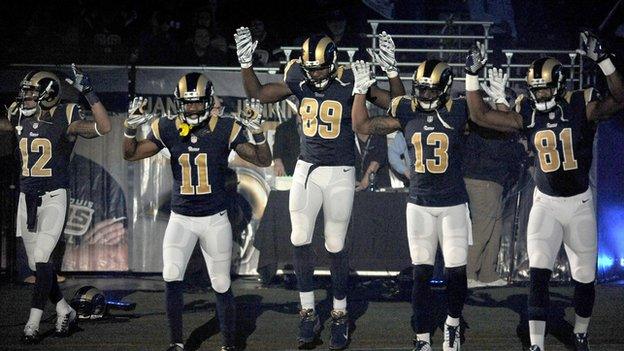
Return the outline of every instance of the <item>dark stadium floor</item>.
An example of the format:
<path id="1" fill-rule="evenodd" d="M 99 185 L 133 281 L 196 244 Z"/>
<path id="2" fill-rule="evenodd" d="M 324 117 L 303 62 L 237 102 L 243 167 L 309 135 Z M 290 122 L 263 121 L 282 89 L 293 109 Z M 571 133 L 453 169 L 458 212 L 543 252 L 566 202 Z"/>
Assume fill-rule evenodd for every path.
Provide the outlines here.
<path id="1" fill-rule="evenodd" d="M 19 344 L 19 338 L 28 314 L 31 293 L 29 286 L 4 284 L 0 286 L 0 350 L 32 349 L 36 350 L 165 350 L 169 341 L 165 317 L 163 285 L 158 276 L 122 278 L 72 277 L 61 286 L 67 297 L 82 285 L 94 285 L 107 291 L 107 295 L 121 297 L 138 305 L 132 312 L 113 311 L 114 317 L 100 321 L 81 322 L 72 337 L 61 339 L 48 336 L 37 346 L 25 347 Z M 262 288 L 252 279 L 237 279 L 233 285 L 238 307 L 239 344 L 247 350 L 294 350 L 297 327 L 298 293 L 282 284 L 269 288 Z M 411 309 L 404 295 L 391 296 L 385 280 L 366 279 L 354 284 L 350 294 L 349 307 L 355 325 L 349 350 L 409 350 L 412 334 L 409 324 Z M 483 288 L 472 292 L 463 311 L 467 325 L 463 350 L 521 350 L 528 339 L 528 329 L 524 315 L 527 291 L 525 287 Z M 595 311 L 590 328 L 590 340 L 593 350 L 624 350 L 624 333 L 622 329 L 624 310 L 624 285 L 609 284 L 598 286 Z M 189 350 L 217 350 L 220 346 L 212 292 L 195 292 L 185 294 L 185 335 Z M 569 350 L 574 312 L 571 306 L 571 287 L 557 287 L 551 289 L 551 312 L 546 340 L 546 350 Z M 317 292 L 317 299 L 323 299 L 319 307 L 319 312 L 327 327 L 331 299 L 326 299 L 326 289 L 322 287 Z M 44 334 L 54 328 L 53 307 L 48 305 L 41 330 Z M 438 328 L 433 337 L 434 349 L 441 350 L 442 332 Z M 328 329 L 324 328 L 321 337 L 324 341 L 316 350 L 327 350 Z M 437 291 L 434 305 L 439 306 L 444 296 Z M 438 322 L 442 324 L 445 315 L 439 307 Z"/>

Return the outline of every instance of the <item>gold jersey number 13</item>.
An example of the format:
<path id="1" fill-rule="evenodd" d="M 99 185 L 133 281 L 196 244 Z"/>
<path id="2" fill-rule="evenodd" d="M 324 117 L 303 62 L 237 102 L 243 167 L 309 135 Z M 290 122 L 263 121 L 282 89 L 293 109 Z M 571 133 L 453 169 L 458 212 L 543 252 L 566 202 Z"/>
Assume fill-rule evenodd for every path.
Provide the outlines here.
<path id="1" fill-rule="evenodd" d="M 183 153 L 178 158 L 178 162 L 181 167 L 182 183 L 180 187 L 180 194 L 185 195 L 203 195 L 211 193 L 211 187 L 209 183 L 207 161 L 207 153 L 202 153 L 198 154 L 195 156 L 193 161 L 196 167 L 198 183 L 197 185 L 192 185 L 192 169 L 190 161 L 190 153 Z"/>

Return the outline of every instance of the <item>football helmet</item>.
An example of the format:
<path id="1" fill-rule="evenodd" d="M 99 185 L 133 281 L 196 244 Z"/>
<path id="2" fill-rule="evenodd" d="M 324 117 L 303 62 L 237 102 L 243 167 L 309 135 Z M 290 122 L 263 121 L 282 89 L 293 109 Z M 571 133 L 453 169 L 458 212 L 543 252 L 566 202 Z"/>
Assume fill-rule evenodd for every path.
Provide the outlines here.
<path id="1" fill-rule="evenodd" d="M 529 68 L 526 79 L 528 86 L 530 101 L 533 108 L 539 111 L 544 112 L 551 111 L 556 105 L 556 101 L 565 91 L 565 77 L 562 64 L 556 59 L 551 57 L 545 57 L 534 61 Z M 543 93 L 541 93 L 549 88 L 550 94 Z"/>
<path id="2" fill-rule="evenodd" d="M 422 110 L 429 111 L 435 110 L 439 107 L 448 99 L 449 93 L 453 80 L 453 74 L 450 66 L 446 63 L 436 59 L 432 59 L 422 62 L 414 73 L 412 80 L 412 94 L 418 105 Z"/>
<path id="3" fill-rule="evenodd" d="M 58 104 L 60 100 L 61 88 L 60 80 L 56 74 L 46 71 L 30 71 L 20 83 L 20 90 L 18 96 L 18 101 L 22 115 L 27 117 L 34 115 L 38 108 L 45 110 L 49 110 Z M 34 101 L 36 104 L 23 104 L 29 101 Z"/>
<path id="4" fill-rule="evenodd" d="M 336 73 L 337 48 L 334 42 L 328 36 L 314 35 L 305 40 L 302 46 L 300 59 L 302 68 L 308 85 L 313 89 L 319 91 L 326 89 Z M 328 69 L 328 73 L 324 76 L 320 71 Z"/>
<path id="5" fill-rule="evenodd" d="M 176 100 L 176 105 L 179 115 L 183 122 L 192 127 L 200 124 L 208 118 L 211 110 L 215 102 L 213 84 L 204 74 L 195 72 L 186 74 L 180 78 L 174 93 Z M 189 105 L 200 103 L 203 105 L 198 109 L 193 108 Z"/>
<path id="6" fill-rule="evenodd" d="M 103 293 L 95 287 L 91 286 L 84 286 L 77 290 L 72 299 L 70 304 L 76 311 L 79 319 L 100 319 L 106 314 L 107 306 L 106 299 Z"/>

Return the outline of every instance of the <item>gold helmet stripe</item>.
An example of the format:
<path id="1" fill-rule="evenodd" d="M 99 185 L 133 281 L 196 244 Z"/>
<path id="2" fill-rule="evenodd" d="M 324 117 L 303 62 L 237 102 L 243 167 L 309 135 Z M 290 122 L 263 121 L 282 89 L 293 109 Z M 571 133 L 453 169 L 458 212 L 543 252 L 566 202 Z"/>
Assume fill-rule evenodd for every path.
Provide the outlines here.
<path id="1" fill-rule="evenodd" d="M 206 92 L 205 89 L 208 81 L 207 77 L 203 74 L 199 74 L 196 84 L 196 88 L 197 90 L 198 96 L 208 96 L 210 92 Z"/>
<path id="2" fill-rule="evenodd" d="M 188 88 L 187 85 L 188 85 L 187 80 L 187 75 L 185 75 L 179 80 L 178 85 L 179 98 L 183 98 L 185 93 L 186 93 Z"/>
<path id="3" fill-rule="evenodd" d="M 327 47 L 332 41 L 329 37 L 325 36 L 320 40 L 316 46 L 315 53 L 315 60 L 319 62 L 322 65 L 326 63 L 325 60 L 325 51 Z"/>
<path id="4" fill-rule="evenodd" d="M 442 74 L 446 68 L 447 70 L 448 66 L 449 65 L 443 62 L 439 62 L 434 68 L 430 76 L 432 84 L 437 84 L 440 82 Z"/>
<path id="5" fill-rule="evenodd" d="M 310 59 L 309 55 L 310 51 L 309 42 L 310 42 L 310 38 L 306 39 L 302 46 L 302 61 L 304 62 L 308 62 Z"/>

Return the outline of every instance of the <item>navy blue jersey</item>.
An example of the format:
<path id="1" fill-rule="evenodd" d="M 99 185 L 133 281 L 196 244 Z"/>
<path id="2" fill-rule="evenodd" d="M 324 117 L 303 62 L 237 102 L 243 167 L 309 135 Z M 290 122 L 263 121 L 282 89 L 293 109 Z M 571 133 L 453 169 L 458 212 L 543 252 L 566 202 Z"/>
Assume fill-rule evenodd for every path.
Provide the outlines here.
<path id="1" fill-rule="evenodd" d="M 299 100 L 299 113 L 302 123 L 299 131 L 301 142 L 299 158 L 304 161 L 323 166 L 355 166 L 355 140 L 352 128 L 351 111 L 353 99 L 352 94 L 354 79 L 352 71 L 341 66 L 337 68 L 336 76 L 324 91 L 314 91 L 305 81 L 305 76 L 300 64 L 297 60 L 291 60 L 285 69 L 284 80 L 292 92 Z"/>
<path id="2" fill-rule="evenodd" d="M 11 120 L 15 125 L 22 168 L 20 178 L 20 191 L 26 193 L 40 194 L 57 189 L 69 187 L 69 166 L 71 154 L 75 143 L 75 138 L 67 135 L 67 128 L 73 122 L 83 117 L 77 104 L 71 103 L 67 104 L 60 104 L 49 111 L 49 115 L 43 117 L 37 116 L 19 118 L 19 109 L 16 116 L 12 116 Z"/>
<path id="3" fill-rule="evenodd" d="M 452 206 L 467 202 L 468 198 L 461 170 L 461 148 L 465 125 L 468 119 L 467 106 L 465 99 L 450 100 L 436 111 L 426 112 L 418 109 L 415 101 L 409 96 L 401 96 L 393 99 L 390 109 L 390 115 L 399 119 L 407 143 L 411 169 L 410 189 L 409 202 L 419 205 L 437 207 Z"/>
<path id="4" fill-rule="evenodd" d="M 162 148 L 167 148 L 171 154 L 170 162 L 173 178 L 173 185 L 171 203 L 172 212 L 189 216 L 209 216 L 227 209 L 228 196 L 225 187 L 228 170 L 228 154 L 239 144 L 247 142 L 244 130 L 233 118 L 221 118 L 212 116 L 205 126 L 192 130 L 186 138 L 179 135 L 178 128 L 181 122 L 178 118 L 170 119 L 163 117 L 153 122 L 147 138 Z"/>
<path id="5" fill-rule="evenodd" d="M 593 123 L 588 121 L 586 115 L 586 104 L 599 98 L 597 93 L 592 88 L 569 92 L 558 101 L 558 105 L 551 112 L 541 112 L 533 109 L 526 97 L 520 96 L 515 110 L 521 114 L 523 127 L 528 143 L 535 154 L 535 179 L 536 185 L 541 192 L 553 196 L 572 196 L 586 191 L 589 185 L 589 171 L 591 166 L 593 141 L 595 129 Z"/>

